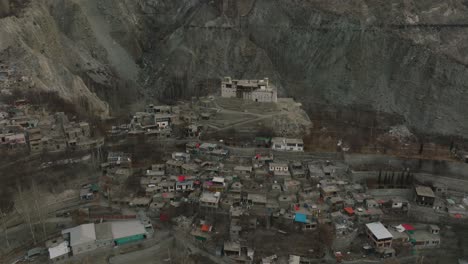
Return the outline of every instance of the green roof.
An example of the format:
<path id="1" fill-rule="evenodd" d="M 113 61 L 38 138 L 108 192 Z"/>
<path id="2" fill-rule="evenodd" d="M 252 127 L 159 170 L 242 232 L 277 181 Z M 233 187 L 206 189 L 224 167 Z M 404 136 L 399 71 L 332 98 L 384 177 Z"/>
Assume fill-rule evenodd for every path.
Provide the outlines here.
<path id="1" fill-rule="evenodd" d="M 91 185 L 91 189 L 94 193 L 95 192 L 99 191 L 99 186 L 97 184 L 93 184 Z"/>
<path id="2" fill-rule="evenodd" d="M 115 242 L 118 246 L 119 245 L 125 244 L 142 240 L 145 238 L 143 234 L 139 234 L 141 235 L 135 235 L 127 237 L 120 238 L 115 240 Z"/>

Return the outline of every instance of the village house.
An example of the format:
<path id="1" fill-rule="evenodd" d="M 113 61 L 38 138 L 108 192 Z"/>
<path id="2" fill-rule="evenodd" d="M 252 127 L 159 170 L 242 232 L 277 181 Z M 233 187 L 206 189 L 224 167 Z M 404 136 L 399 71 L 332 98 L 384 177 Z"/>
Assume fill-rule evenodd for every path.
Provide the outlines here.
<path id="1" fill-rule="evenodd" d="M 291 174 L 294 179 L 303 180 L 305 180 L 307 175 L 306 171 L 302 163 L 300 162 L 292 162 L 290 166 L 290 170 Z"/>
<path id="2" fill-rule="evenodd" d="M 109 152 L 107 158 L 107 164 L 112 167 L 114 166 L 127 167 L 131 167 L 131 155 L 127 153 L 119 152 Z"/>
<path id="3" fill-rule="evenodd" d="M 221 177 L 213 177 L 211 181 L 205 181 L 203 184 L 203 188 L 204 190 L 208 190 L 212 192 L 222 192 L 225 190 L 226 186 L 225 178 Z"/>
<path id="4" fill-rule="evenodd" d="M 144 208 L 148 208 L 152 200 L 150 197 L 135 197 L 130 201 L 129 206 L 134 207 Z"/>
<path id="5" fill-rule="evenodd" d="M 181 169 L 182 174 L 189 175 L 197 175 L 200 171 L 200 166 L 194 163 L 184 163 L 186 164 L 182 164 Z"/>
<path id="6" fill-rule="evenodd" d="M 359 207 L 354 211 L 356 218 L 357 222 L 362 224 L 363 223 L 367 223 L 379 221 L 381 220 L 383 215 L 383 211 L 379 208 L 375 208 L 365 209 Z"/>
<path id="7" fill-rule="evenodd" d="M 308 171 L 309 177 L 313 180 L 317 182 L 318 181 L 324 178 L 324 173 L 320 165 L 318 164 L 308 164 Z"/>
<path id="8" fill-rule="evenodd" d="M 221 84 L 221 97 L 228 98 L 240 98 L 245 100 L 249 100 L 257 102 L 277 102 L 277 90 L 275 86 L 269 83 L 269 79 L 267 78 L 260 80 L 234 80 L 229 77 L 225 77 Z"/>
<path id="9" fill-rule="evenodd" d="M 282 151 L 286 151 L 303 152 L 304 150 L 304 143 L 302 139 L 299 139 L 285 138 L 276 137 L 272 139 L 272 148 L 273 150 Z"/>
<path id="10" fill-rule="evenodd" d="M 243 177 L 248 179 L 249 178 L 251 177 L 253 169 L 252 166 L 243 166 L 237 165 L 239 166 L 235 166 L 233 170 L 234 170 L 235 175 Z"/>
<path id="11" fill-rule="evenodd" d="M 223 248 L 224 250 L 224 254 L 229 257 L 235 256 L 237 257 L 241 256 L 241 247 L 239 242 L 229 241 L 225 241 L 224 244 Z"/>
<path id="12" fill-rule="evenodd" d="M 419 205 L 424 206 L 433 207 L 435 199 L 435 195 L 431 188 L 426 186 L 415 186 L 415 194 L 414 201 Z"/>
<path id="13" fill-rule="evenodd" d="M 392 235 L 382 223 L 378 222 L 372 222 L 374 223 L 369 223 L 365 225 L 366 229 L 366 233 L 371 245 L 378 250 L 381 249 L 387 248 L 391 248 L 392 247 L 392 243 L 393 237 Z"/>
<path id="14" fill-rule="evenodd" d="M 284 192 L 291 193 L 297 193 L 301 188 L 301 182 L 297 180 L 291 179 L 285 179 L 284 182 Z"/>
<path id="15" fill-rule="evenodd" d="M 145 171 L 145 176 L 150 177 L 161 177 L 165 175 L 165 164 L 155 164 L 157 165 L 152 165 L 151 168 Z"/>
<path id="16" fill-rule="evenodd" d="M 173 160 L 171 159 L 166 162 L 166 173 L 170 174 L 174 174 L 177 175 L 182 173 L 182 165 L 185 163 L 181 161 Z"/>
<path id="17" fill-rule="evenodd" d="M 403 198 L 395 197 L 393 198 L 392 198 L 388 201 L 384 203 L 383 204 L 383 208 L 386 212 L 390 212 L 396 214 L 408 214 L 410 209 L 410 205 L 409 201 Z"/>
<path id="18" fill-rule="evenodd" d="M 265 206 L 267 202 L 267 198 L 265 194 L 249 193 L 247 195 L 247 202 L 252 205 Z"/>
<path id="19" fill-rule="evenodd" d="M 272 153 L 257 153 L 252 159 L 252 164 L 255 169 L 260 168 L 270 163 L 271 162 L 273 162 L 274 158 Z"/>
<path id="20" fill-rule="evenodd" d="M 150 104 L 146 106 L 146 110 L 144 110 L 148 113 L 155 114 L 168 114 L 172 113 L 172 107 L 167 105 L 161 105 L 155 106 L 154 104 Z"/>
<path id="21" fill-rule="evenodd" d="M 327 200 L 325 199 L 329 199 L 332 197 L 336 197 L 338 194 L 339 190 L 337 186 L 335 185 L 321 185 L 320 188 L 320 195 L 322 199 Z"/>
<path id="22" fill-rule="evenodd" d="M 273 162 L 269 163 L 269 171 L 272 172 L 279 171 L 283 171 L 287 172 L 289 171 L 289 167 L 287 163 L 286 163 Z"/>
<path id="23" fill-rule="evenodd" d="M 217 192 L 206 192 L 206 191 L 202 193 L 199 199 L 199 205 L 200 207 L 211 208 L 215 209 L 218 208 L 221 195 L 221 193 Z"/>
<path id="24" fill-rule="evenodd" d="M 414 247 L 418 249 L 429 248 L 436 248 L 440 246 L 440 228 L 436 225 L 428 225 L 426 229 L 416 229 L 409 232 L 410 240 L 410 241 L 414 246 Z"/>
<path id="25" fill-rule="evenodd" d="M 190 180 L 186 180 L 182 181 L 177 181 L 176 184 L 176 191 L 192 191 L 194 188 L 194 182 Z"/>
<path id="26" fill-rule="evenodd" d="M 174 192 L 175 190 L 175 181 L 169 180 L 164 180 L 157 184 L 162 191 L 163 192 Z"/>
<path id="27" fill-rule="evenodd" d="M 21 145 L 26 146 L 26 138 L 24 132 L 8 133 L 9 132 L 5 133 L 0 133 L 0 146 L 5 146 L 9 148 L 13 148 Z"/>
<path id="28" fill-rule="evenodd" d="M 185 129 L 185 136 L 189 138 L 196 138 L 200 136 L 202 128 L 202 126 L 194 124 L 189 124 Z"/>

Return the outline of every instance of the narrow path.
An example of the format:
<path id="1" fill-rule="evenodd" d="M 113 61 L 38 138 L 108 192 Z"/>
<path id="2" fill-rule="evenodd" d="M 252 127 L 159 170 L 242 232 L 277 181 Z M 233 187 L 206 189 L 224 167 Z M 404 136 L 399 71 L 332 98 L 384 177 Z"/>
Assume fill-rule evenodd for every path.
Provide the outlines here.
<path id="1" fill-rule="evenodd" d="M 130 81 L 131 80 L 135 81 L 138 76 L 139 68 L 130 54 L 115 40 L 111 37 L 111 27 L 108 21 L 100 11 L 98 7 L 98 0 L 74 0 L 83 10 L 98 42 L 107 52 L 109 61 L 112 67 L 116 70 L 120 77 Z"/>
<path id="2" fill-rule="evenodd" d="M 244 121 L 243 121 L 226 126 L 218 130 L 219 131 L 227 130 L 228 129 L 238 126 L 243 125 L 254 122 L 260 121 L 265 119 L 272 118 L 276 116 L 284 115 L 286 113 L 276 113 L 278 114 L 264 115 L 263 115 L 257 118 Z"/>

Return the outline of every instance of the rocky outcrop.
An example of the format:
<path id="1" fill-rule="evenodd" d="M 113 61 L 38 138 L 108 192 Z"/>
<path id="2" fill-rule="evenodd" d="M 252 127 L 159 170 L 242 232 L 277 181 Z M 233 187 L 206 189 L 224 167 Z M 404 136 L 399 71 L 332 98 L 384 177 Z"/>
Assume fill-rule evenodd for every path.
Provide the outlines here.
<path id="1" fill-rule="evenodd" d="M 63 23 L 59 23 L 50 11 L 54 7 L 45 1 L 34 1 L 18 16 L 9 16 L 0 20 L 0 56 L 8 65 L 15 68 L 18 74 L 31 80 L 32 85 L 22 88 L 42 91 L 57 92 L 62 98 L 75 104 L 81 111 L 90 113 L 96 116 L 105 117 L 109 115 L 109 110 L 107 104 L 88 88 L 81 77 L 77 73 L 77 68 L 84 67 L 91 67 L 95 61 L 95 67 L 99 67 L 100 63 L 92 57 L 90 51 L 82 52 L 82 47 L 65 36 L 62 32 Z"/>

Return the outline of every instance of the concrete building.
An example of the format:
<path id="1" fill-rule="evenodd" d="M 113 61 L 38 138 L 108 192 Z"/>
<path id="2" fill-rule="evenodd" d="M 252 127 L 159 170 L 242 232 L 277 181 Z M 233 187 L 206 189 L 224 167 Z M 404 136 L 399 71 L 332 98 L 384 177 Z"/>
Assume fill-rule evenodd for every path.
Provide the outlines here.
<path id="1" fill-rule="evenodd" d="M 62 233 L 63 235 L 68 236 L 69 242 L 72 249 L 73 255 L 75 255 L 91 251 L 97 248 L 96 242 L 96 238 L 95 225 L 93 224 L 85 224 L 72 228 L 63 230 Z"/>
<path id="2" fill-rule="evenodd" d="M 68 259 L 70 251 L 69 242 L 64 240 L 62 237 L 58 237 L 60 238 L 53 239 L 46 241 L 46 247 L 48 248 L 49 258 L 50 262 L 57 262 L 62 261 L 66 259 Z"/>
<path id="3" fill-rule="evenodd" d="M 269 164 L 269 171 L 272 172 L 279 171 L 283 171 L 287 172 L 289 171 L 289 167 L 287 163 L 285 163 L 273 162 Z"/>
<path id="4" fill-rule="evenodd" d="M 229 257 L 234 256 L 241 256 L 241 246 L 239 242 L 233 241 L 226 241 L 225 240 L 223 250 L 224 248 L 224 254 Z"/>
<path id="5" fill-rule="evenodd" d="M 370 223 L 366 224 L 366 233 L 373 247 L 377 249 L 378 250 L 380 249 L 391 248 L 392 244 L 393 237 L 392 235 L 382 223 L 378 222 L 372 222 L 374 223 Z"/>
<path id="6" fill-rule="evenodd" d="M 215 193 L 211 192 L 203 192 L 200 197 L 199 202 L 200 207 L 217 208 L 218 208 L 219 203 L 221 194 L 218 192 Z"/>
<path id="7" fill-rule="evenodd" d="M 303 152 L 304 150 L 304 143 L 302 139 L 284 138 L 280 137 L 276 137 L 272 139 L 272 148 L 273 150 L 282 151 L 288 151 Z"/>
<path id="8" fill-rule="evenodd" d="M 415 198 L 414 196 L 415 201 L 418 205 L 431 207 L 434 205 L 435 199 L 435 195 L 431 188 L 426 186 L 416 186 L 415 189 Z"/>
<path id="9" fill-rule="evenodd" d="M 249 100 L 257 102 L 277 102 L 277 90 L 275 86 L 269 83 L 268 77 L 262 80 L 234 80 L 229 77 L 225 77 L 221 84 L 221 96 L 225 98 L 240 98 L 245 100 Z"/>

